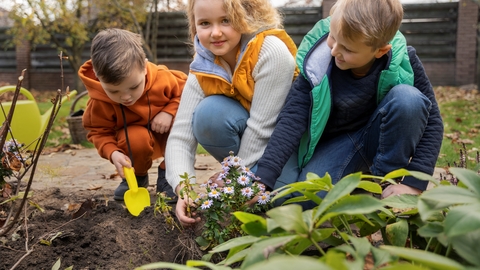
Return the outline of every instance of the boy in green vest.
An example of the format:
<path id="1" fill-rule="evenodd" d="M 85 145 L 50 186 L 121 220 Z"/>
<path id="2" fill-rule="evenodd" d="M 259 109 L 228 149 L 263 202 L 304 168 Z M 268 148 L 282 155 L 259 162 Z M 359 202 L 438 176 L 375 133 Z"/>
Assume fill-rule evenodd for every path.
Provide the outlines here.
<path id="1" fill-rule="evenodd" d="M 329 17 L 318 22 L 304 38 L 299 48 L 296 58 L 301 73 L 293 84 L 285 105 L 279 116 L 277 125 L 262 157 L 258 162 L 256 174 L 267 187 L 274 189 L 293 182 L 304 181 L 309 171 L 323 177 L 328 172 L 334 184 L 346 175 L 360 171 L 382 176 L 399 168 L 433 174 L 443 137 L 443 124 L 432 86 L 413 47 L 407 46 L 404 36 L 398 31 L 403 17 L 403 9 L 399 0 L 339 0 L 332 8 Z M 382 192 L 383 197 L 398 194 L 418 194 L 425 190 L 428 183 L 411 177 L 406 177 L 397 185 L 387 186 Z M 305 209 L 317 206 L 312 201 L 302 204 Z M 324 197 L 327 192 L 320 192 L 317 196 Z"/>

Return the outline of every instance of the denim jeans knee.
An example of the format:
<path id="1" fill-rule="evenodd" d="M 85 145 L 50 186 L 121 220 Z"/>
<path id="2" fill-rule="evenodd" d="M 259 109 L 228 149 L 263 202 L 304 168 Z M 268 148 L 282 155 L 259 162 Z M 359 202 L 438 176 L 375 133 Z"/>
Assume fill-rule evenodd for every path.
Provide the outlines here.
<path id="1" fill-rule="evenodd" d="M 242 135 L 246 127 L 246 123 L 249 117 L 248 111 L 237 101 L 223 95 L 213 95 L 207 97 L 198 104 L 194 111 L 193 120 L 193 133 L 198 142 L 217 160 L 221 161 L 228 156 L 230 151 L 233 151 L 236 155 L 238 152 Z"/>

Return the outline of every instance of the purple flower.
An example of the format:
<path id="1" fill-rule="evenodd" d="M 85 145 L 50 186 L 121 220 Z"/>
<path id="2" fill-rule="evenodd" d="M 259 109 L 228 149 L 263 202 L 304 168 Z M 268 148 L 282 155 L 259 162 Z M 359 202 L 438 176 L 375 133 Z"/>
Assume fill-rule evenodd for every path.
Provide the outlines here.
<path id="1" fill-rule="evenodd" d="M 253 190 L 249 187 L 246 187 L 241 190 L 242 195 L 248 198 L 251 198 L 253 194 Z"/>
<path id="2" fill-rule="evenodd" d="M 246 175 L 243 174 L 241 175 L 237 178 L 237 182 L 241 185 L 243 186 L 247 186 L 250 182 L 250 178 Z"/>
<path id="3" fill-rule="evenodd" d="M 264 192 L 259 195 L 257 203 L 260 204 L 264 205 L 267 204 L 270 200 L 270 194 L 266 192 Z"/>
<path id="4" fill-rule="evenodd" d="M 213 201 L 211 200 L 207 200 L 203 202 L 201 206 L 201 210 L 202 208 L 203 210 L 208 209 L 213 205 Z"/>

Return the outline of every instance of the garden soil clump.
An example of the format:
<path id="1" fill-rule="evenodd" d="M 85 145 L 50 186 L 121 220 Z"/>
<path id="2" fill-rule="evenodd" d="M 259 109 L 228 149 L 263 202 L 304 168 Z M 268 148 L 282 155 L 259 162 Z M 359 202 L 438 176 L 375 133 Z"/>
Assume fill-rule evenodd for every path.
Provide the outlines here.
<path id="1" fill-rule="evenodd" d="M 127 210 L 124 203 L 113 200 L 113 190 L 119 183 L 120 179 L 110 179 L 101 169 L 114 170 L 108 162 L 102 166 L 102 160 L 96 156 L 92 149 L 81 149 L 74 155 L 62 153 L 57 156 L 61 161 L 55 161 L 46 157 L 39 164 L 38 175 L 33 179 L 40 179 L 32 188 L 32 193 L 26 213 L 22 212 L 22 222 L 18 223 L 7 234 L 0 238 L 0 269 L 11 269 L 15 264 L 17 269 L 50 269 L 60 258 L 62 270 L 72 265 L 74 269 L 130 269 L 153 262 L 172 262 L 183 264 L 190 259 L 199 259 L 202 255 L 194 241 L 196 235 L 201 234 L 187 228 L 182 229 L 166 221 L 165 214 L 155 211 L 155 202 L 157 198 L 155 192 L 156 174 L 150 175 L 150 184 L 148 188 L 152 205 L 144 209 L 138 217 L 132 216 Z M 197 160 L 196 166 L 199 170 L 200 178 L 213 174 L 220 167 L 213 159 Z M 86 160 L 85 155 L 90 156 L 93 169 L 78 169 Z M 50 161 L 58 164 L 61 170 L 52 174 Z M 21 190 L 25 189 L 27 177 L 21 184 Z M 0 205 L 0 211 L 6 211 L 6 205 Z M 175 205 L 169 213 L 177 222 L 173 213 Z M 97 180 L 89 180 L 97 172 Z M 151 171 L 156 171 L 155 163 Z M 90 185 L 84 185 L 88 181 Z"/>

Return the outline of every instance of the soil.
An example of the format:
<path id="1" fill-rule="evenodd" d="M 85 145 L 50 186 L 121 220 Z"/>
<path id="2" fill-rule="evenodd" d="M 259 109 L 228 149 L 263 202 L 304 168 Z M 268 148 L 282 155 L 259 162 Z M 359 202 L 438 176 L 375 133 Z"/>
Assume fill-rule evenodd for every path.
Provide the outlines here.
<path id="1" fill-rule="evenodd" d="M 50 269 L 60 258 L 62 270 L 72 265 L 74 269 L 130 269 L 153 262 L 172 262 L 183 264 L 189 259 L 200 259 L 203 254 L 195 243 L 194 238 L 200 234 L 193 228 L 179 228 L 166 221 L 165 215 L 155 210 L 156 195 L 155 190 L 157 160 L 149 172 L 150 187 L 148 187 L 151 203 L 139 216 L 133 216 L 127 210 L 124 203 L 113 200 L 113 190 L 117 187 L 121 180 L 116 174 L 113 166 L 107 161 L 100 158 L 94 149 L 70 149 L 62 152 L 47 152 L 41 156 L 33 178 L 32 194 L 25 212 L 22 211 L 21 220 L 5 235 L 0 238 L 0 269 Z M 197 171 L 197 182 L 202 182 L 219 170 L 220 166 L 212 157 L 197 155 L 196 165 Z M 0 205 L 0 217 L 4 221 L 9 207 L 18 207 L 20 200 Z M 25 190 L 28 174 L 21 183 L 21 190 Z M 166 215 L 175 218 L 173 211 L 168 211 Z M 0 228 L 4 225 L 0 218 Z"/>

